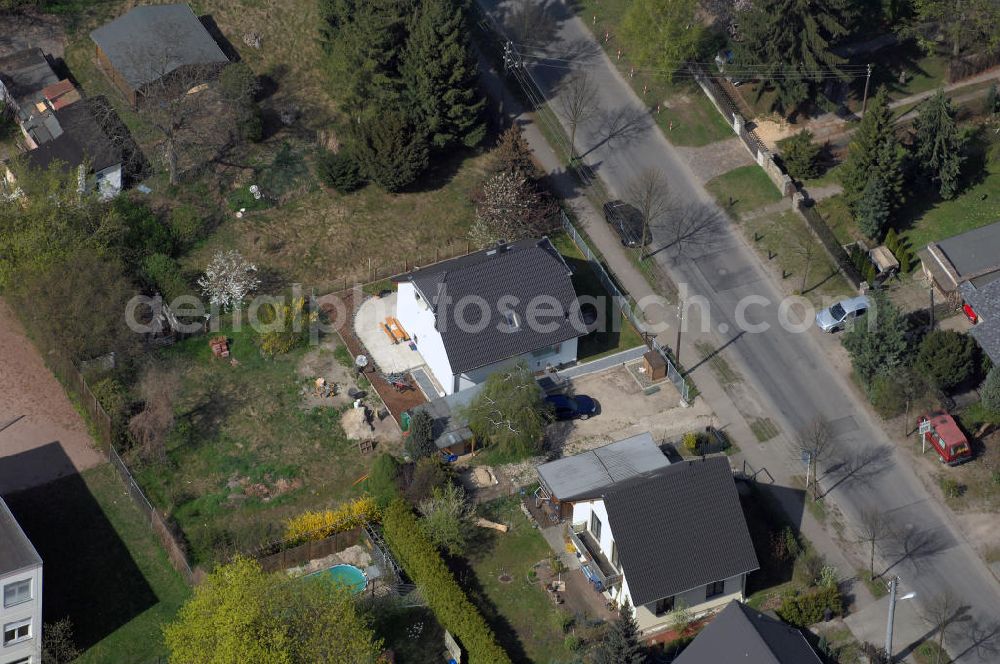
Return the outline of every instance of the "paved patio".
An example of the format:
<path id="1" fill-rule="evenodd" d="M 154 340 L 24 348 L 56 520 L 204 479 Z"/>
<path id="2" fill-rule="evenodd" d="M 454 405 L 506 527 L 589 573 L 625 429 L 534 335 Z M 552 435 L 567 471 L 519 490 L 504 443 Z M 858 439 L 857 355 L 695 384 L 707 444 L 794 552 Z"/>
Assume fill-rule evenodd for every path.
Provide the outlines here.
<path id="1" fill-rule="evenodd" d="M 355 333 L 368 352 L 370 360 L 374 362 L 383 373 L 405 373 L 426 365 L 424 360 L 413 344 L 402 343 L 394 344 L 383 328 L 386 317 L 395 316 L 397 293 L 393 293 L 383 297 L 370 297 L 358 307 L 353 324 Z"/>

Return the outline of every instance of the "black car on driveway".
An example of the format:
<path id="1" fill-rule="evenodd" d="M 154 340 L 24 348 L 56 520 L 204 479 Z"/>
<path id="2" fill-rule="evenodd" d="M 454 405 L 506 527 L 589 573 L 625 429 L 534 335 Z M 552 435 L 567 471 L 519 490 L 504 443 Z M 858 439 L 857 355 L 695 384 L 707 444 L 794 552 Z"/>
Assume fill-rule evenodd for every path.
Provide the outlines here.
<path id="1" fill-rule="evenodd" d="M 651 238 L 648 233 L 643 242 L 643 220 L 642 213 L 635 207 L 620 200 L 607 201 L 603 206 L 603 210 L 606 221 L 613 227 L 618 234 L 623 245 L 630 247 L 636 247 L 650 244 Z"/>

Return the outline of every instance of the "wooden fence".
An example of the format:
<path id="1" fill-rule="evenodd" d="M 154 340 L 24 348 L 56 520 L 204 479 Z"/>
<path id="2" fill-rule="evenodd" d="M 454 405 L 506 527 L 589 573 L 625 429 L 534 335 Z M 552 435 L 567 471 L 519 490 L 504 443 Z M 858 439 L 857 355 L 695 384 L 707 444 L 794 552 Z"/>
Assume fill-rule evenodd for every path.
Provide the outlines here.
<path id="1" fill-rule="evenodd" d="M 339 552 L 348 547 L 359 543 L 362 538 L 362 526 L 351 530 L 338 533 L 321 540 L 307 542 L 297 546 L 271 553 L 258 554 L 254 556 L 265 572 L 279 571 Z"/>

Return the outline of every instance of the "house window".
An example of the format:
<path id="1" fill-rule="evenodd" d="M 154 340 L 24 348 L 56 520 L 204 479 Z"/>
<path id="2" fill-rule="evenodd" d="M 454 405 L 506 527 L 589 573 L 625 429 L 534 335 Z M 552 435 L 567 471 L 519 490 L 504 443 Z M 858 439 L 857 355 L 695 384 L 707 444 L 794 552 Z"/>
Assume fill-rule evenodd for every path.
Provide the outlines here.
<path id="1" fill-rule="evenodd" d="M 725 581 L 717 581 L 706 585 L 706 600 L 722 595 L 724 592 Z"/>
<path id="2" fill-rule="evenodd" d="M 612 540 L 611 549 L 611 562 L 617 571 L 621 572 L 621 566 L 619 560 L 617 547 L 615 542 Z"/>
<path id="3" fill-rule="evenodd" d="M 600 542 L 602 524 L 596 513 L 592 513 L 590 524 L 590 530 L 596 540 Z"/>
<path id="4" fill-rule="evenodd" d="M 12 661 L 8 664 L 31 664 L 31 656 L 26 656 Z"/>
<path id="5" fill-rule="evenodd" d="M 537 350 L 532 352 L 531 354 L 533 358 L 540 358 L 558 354 L 561 349 L 561 344 L 555 344 L 555 345 Z"/>
<path id="6" fill-rule="evenodd" d="M 660 616 L 665 614 L 673 610 L 675 597 L 673 596 L 672 596 L 658 600 L 655 604 L 654 611 L 655 615 Z"/>
<path id="7" fill-rule="evenodd" d="M 31 638 L 31 618 L 22 620 L 4 625 L 3 634 L 3 645 L 5 646 L 20 642 Z"/>
<path id="8" fill-rule="evenodd" d="M 26 602 L 32 599 L 31 592 L 31 579 L 26 579 L 14 582 L 4 586 L 3 599 L 3 604 L 5 608 Z"/>

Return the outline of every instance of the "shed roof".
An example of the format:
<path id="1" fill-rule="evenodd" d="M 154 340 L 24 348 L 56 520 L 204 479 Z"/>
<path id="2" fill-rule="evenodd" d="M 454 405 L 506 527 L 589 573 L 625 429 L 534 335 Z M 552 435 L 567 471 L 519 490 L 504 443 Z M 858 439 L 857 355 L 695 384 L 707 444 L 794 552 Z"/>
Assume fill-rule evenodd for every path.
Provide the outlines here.
<path id="1" fill-rule="evenodd" d="M 0 497 L 0 575 L 5 575 L 41 564 L 42 560 L 9 509 L 4 500 Z"/>
<path id="2" fill-rule="evenodd" d="M 762 664 L 820 664 L 821 660 L 798 629 L 783 622 L 753 609 L 738 601 L 733 601 L 716 616 L 683 651 L 676 660 L 676 664 L 710 664 L 733 663 Z"/>
<path id="3" fill-rule="evenodd" d="M 121 154 L 101 128 L 88 105 L 84 103 L 74 103 L 52 113 L 60 132 L 55 134 L 48 140 L 26 154 L 27 162 L 34 168 L 45 169 L 58 160 L 70 167 L 75 167 L 89 160 L 92 170 L 99 171 L 121 163 Z"/>
<path id="4" fill-rule="evenodd" d="M 59 81 L 43 52 L 40 48 L 31 48 L 16 52 L 0 58 L 0 81 L 16 103 L 20 104 L 26 99 L 34 98 L 42 89 Z"/>
<path id="5" fill-rule="evenodd" d="M 581 336 L 588 331 L 581 320 L 570 269 L 548 239 L 544 237 L 505 244 L 432 265 L 399 277 L 398 281 L 410 281 L 435 311 L 435 326 L 440 334 L 452 371 L 456 374 L 463 373 Z M 530 325 L 527 314 L 532 304 L 542 306 L 538 308 L 540 325 Z M 515 325 L 509 325 L 506 318 L 507 311 L 514 315 Z M 488 312 L 478 307 L 484 301 Z M 463 306 L 463 302 L 477 306 Z"/>
<path id="6" fill-rule="evenodd" d="M 92 39 L 108 58 L 114 67 L 133 89 L 137 89 L 182 66 L 228 63 L 227 57 L 187 4 L 141 5 L 90 33 Z"/>
<path id="7" fill-rule="evenodd" d="M 989 356 L 994 364 L 1000 365 L 1000 278 L 978 286 L 975 282 L 966 282 L 959 288 L 963 298 L 972 307 L 979 317 L 979 322 L 971 328 L 970 333 Z"/>
<path id="8" fill-rule="evenodd" d="M 728 461 L 724 456 L 681 462 L 614 485 L 603 495 L 609 521 L 633 603 L 642 606 L 704 585 L 760 569 Z"/>
<path id="9" fill-rule="evenodd" d="M 462 409 L 469 406 L 486 384 L 481 383 L 471 387 L 449 395 L 432 400 L 414 407 L 413 411 L 425 411 L 430 415 L 433 421 L 433 433 L 436 445 L 440 450 L 469 440 L 473 436 L 466 419 L 462 414 Z"/>
<path id="10" fill-rule="evenodd" d="M 596 496 L 612 485 L 640 474 L 668 466 L 670 462 L 654 442 L 650 433 L 646 432 L 589 451 L 543 464 L 537 468 L 540 480 L 555 498 L 561 501 L 569 501 Z"/>
<path id="11" fill-rule="evenodd" d="M 930 259 L 930 266 L 941 286 L 950 291 L 956 289 L 962 283 L 1000 270 L 1000 221 L 936 242 L 931 243 L 919 254 L 926 264 Z"/>

